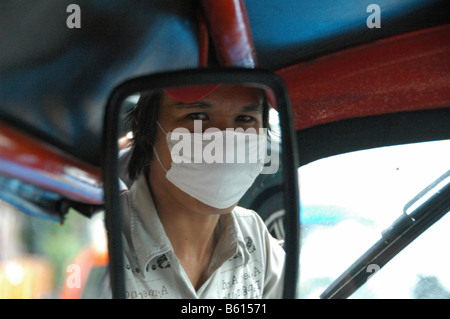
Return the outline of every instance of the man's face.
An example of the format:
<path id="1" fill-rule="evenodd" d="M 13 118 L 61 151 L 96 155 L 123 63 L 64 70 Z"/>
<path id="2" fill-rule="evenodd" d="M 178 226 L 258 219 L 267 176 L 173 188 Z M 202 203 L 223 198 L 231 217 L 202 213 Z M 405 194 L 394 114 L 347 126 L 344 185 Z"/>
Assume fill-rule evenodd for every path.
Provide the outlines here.
<path id="1" fill-rule="evenodd" d="M 256 88 L 247 87 L 240 85 L 220 85 L 213 92 L 197 101 L 189 103 L 181 102 L 172 98 L 165 92 L 163 93 L 159 115 L 159 122 L 166 132 L 181 128 L 188 129 L 190 132 L 194 132 L 194 121 L 201 121 L 203 133 L 206 129 L 215 128 L 221 130 L 242 128 L 243 130 L 254 129 L 256 132 L 263 127 L 263 103 L 264 97 L 262 91 Z M 172 161 L 164 132 L 158 128 L 155 146 L 156 150 L 162 163 L 167 170 L 171 167 Z M 174 195 L 178 195 L 182 200 L 197 201 L 192 198 L 187 198 L 187 194 L 177 194 L 177 189 L 169 186 Z M 154 165 L 156 161 L 153 161 L 152 169 L 158 170 L 159 179 L 163 178 L 165 172 L 161 171 L 160 165 Z M 202 207 L 203 203 L 195 203 L 198 207 Z"/>

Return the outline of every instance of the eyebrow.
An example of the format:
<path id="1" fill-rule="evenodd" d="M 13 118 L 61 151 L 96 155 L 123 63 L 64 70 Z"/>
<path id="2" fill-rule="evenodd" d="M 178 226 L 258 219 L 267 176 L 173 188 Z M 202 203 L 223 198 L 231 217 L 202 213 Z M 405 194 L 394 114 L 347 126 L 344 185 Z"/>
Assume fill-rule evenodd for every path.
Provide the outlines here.
<path id="1" fill-rule="evenodd" d="M 180 102 L 176 103 L 177 108 L 181 109 L 198 108 L 212 108 L 213 106 L 213 105 L 208 103 L 196 101 L 196 102 L 187 103 L 183 102 Z"/>
<path id="2" fill-rule="evenodd" d="M 178 109 L 187 109 L 196 108 L 209 109 L 214 107 L 214 105 L 208 103 L 196 101 L 197 102 L 184 103 L 186 102 L 178 102 L 176 105 Z M 245 106 L 244 106 L 239 110 L 242 112 L 251 112 L 262 111 L 263 105 L 261 104 L 253 104 Z"/>
<path id="3" fill-rule="evenodd" d="M 251 105 L 245 106 L 241 108 L 241 112 L 256 112 L 254 111 L 262 112 L 263 106 L 262 104 L 253 104 Z"/>

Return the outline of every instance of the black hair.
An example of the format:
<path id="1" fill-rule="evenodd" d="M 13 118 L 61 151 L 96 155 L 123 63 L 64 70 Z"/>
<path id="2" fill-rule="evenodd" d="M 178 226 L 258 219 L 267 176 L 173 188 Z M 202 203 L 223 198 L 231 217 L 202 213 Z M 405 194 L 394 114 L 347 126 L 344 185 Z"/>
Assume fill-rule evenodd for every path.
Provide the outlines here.
<path id="1" fill-rule="evenodd" d="M 147 167 L 147 169 L 153 157 L 153 147 L 155 143 L 157 134 L 157 122 L 159 115 L 162 93 L 160 92 L 153 92 L 141 95 L 135 107 L 127 114 L 127 120 L 133 135 L 132 140 L 132 153 L 128 165 L 128 174 L 130 179 L 133 180 Z"/>

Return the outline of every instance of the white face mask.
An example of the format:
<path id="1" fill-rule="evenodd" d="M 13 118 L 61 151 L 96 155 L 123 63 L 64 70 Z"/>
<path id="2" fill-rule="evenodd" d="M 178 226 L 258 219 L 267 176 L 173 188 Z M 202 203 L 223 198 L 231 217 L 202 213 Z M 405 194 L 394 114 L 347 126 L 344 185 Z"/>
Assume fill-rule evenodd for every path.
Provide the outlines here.
<path id="1" fill-rule="evenodd" d="M 170 132 L 166 132 L 158 122 L 159 127 L 166 133 L 166 139 L 171 152 L 172 162 L 170 169 L 166 169 L 160 160 L 156 150 L 154 150 L 157 159 L 166 172 L 166 178 L 184 192 L 210 206 L 221 209 L 230 207 L 237 203 L 253 183 L 262 170 L 266 153 L 267 136 L 263 134 L 257 134 L 228 130 L 222 131 L 218 130 L 212 131 L 208 130 L 203 133 L 190 133 L 187 129 Z"/>

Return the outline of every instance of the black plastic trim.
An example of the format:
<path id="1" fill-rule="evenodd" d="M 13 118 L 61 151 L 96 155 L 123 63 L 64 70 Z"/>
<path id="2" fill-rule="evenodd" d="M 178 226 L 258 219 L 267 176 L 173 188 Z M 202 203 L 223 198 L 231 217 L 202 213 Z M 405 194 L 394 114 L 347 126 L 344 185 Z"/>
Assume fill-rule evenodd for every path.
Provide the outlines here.
<path id="1" fill-rule="evenodd" d="M 300 165 L 304 165 L 319 159 L 344 153 L 373 148 L 380 147 L 438 140 L 450 139 L 450 107 L 446 108 L 404 112 L 349 119 L 297 131 L 297 136 Z"/>

